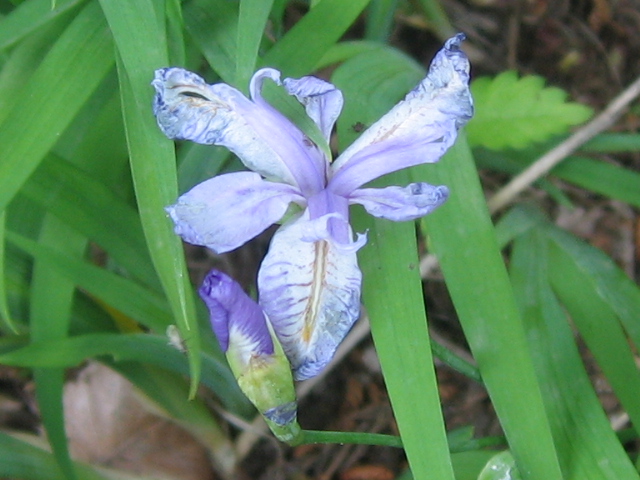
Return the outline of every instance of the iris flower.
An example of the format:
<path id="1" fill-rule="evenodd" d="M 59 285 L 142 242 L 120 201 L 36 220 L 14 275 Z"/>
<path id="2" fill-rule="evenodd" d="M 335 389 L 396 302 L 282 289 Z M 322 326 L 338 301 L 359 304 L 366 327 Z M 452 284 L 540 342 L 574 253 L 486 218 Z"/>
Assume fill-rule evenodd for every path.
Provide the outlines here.
<path id="1" fill-rule="evenodd" d="M 302 104 L 328 143 L 344 101 L 341 92 L 333 84 L 311 76 L 281 81 L 279 71 L 267 67 L 256 72 L 250 83 L 250 99 L 228 84 L 207 85 L 198 75 L 179 68 L 167 68 L 156 71 L 154 110 L 159 126 L 168 137 L 210 145 L 222 145 L 234 153 L 250 171 L 222 174 L 195 186 L 167 210 L 175 224 L 175 230 L 186 242 L 205 246 L 219 253 L 232 251 L 282 219 L 292 203 L 300 209 L 277 230 L 258 274 L 259 300 L 289 360 L 296 380 L 308 379 L 320 372 L 333 356 L 338 345 L 360 315 L 361 274 L 355 252 L 366 243 L 366 235 L 354 235 L 349 223 L 349 205 L 360 204 L 372 215 L 395 221 L 413 220 L 431 212 L 448 198 L 448 188 L 422 183 L 382 188 L 363 188 L 369 182 L 383 175 L 415 165 L 437 162 L 455 140 L 458 129 L 472 117 L 473 109 L 469 88 L 469 63 L 459 46 L 464 37 L 461 33 L 448 40 L 433 60 L 427 77 L 403 100 L 369 128 L 334 161 L 297 126 L 265 100 L 260 92 L 266 79 L 280 85 Z"/>

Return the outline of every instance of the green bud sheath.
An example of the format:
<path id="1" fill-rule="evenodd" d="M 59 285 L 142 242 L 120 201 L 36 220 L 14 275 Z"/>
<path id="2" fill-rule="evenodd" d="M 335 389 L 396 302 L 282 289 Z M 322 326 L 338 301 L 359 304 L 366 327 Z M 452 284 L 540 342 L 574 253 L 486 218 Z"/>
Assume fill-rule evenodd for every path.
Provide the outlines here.
<path id="1" fill-rule="evenodd" d="M 253 355 L 248 363 L 238 360 L 243 357 L 237 353 L 232 343 L 227 353 L 227 359 L 242 391 L 257 408 L 276 437 L 283 442 L 290 443 L 299 435 L 301 430 L 297 422 L 297 407 L 295 390 L 290 365 L 276 337 L 270 329 L 274 344 L 274 351 L 273 355 L 257 354 Z"/>

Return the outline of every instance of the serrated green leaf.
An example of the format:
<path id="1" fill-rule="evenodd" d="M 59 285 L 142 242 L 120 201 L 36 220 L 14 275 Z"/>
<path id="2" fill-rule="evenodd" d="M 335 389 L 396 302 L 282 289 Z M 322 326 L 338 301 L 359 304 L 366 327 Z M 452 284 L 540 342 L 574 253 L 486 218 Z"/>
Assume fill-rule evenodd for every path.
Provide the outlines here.
<path id="1" fill-rule="evenodd" d="M 468 123 L 467 132 L 470 144 L 474 146 L 480 145 L 497 150 L 508 148 L 524 148 L 531 144 L 549 139 L 551 136 L 566 133 L 570 127 L 586 121 L 593 113 L 589 107 L 573 102 L 565 102 L 567 93 L 556 87 L 544 87 L 544 78 L 537 76 L 526 76 L 519 79 L 515 71 L 506 71 L 494 78 L 482 77 L 475 80 L 471 85 L 471 89 L 475 104 L 475 117 Z"/>

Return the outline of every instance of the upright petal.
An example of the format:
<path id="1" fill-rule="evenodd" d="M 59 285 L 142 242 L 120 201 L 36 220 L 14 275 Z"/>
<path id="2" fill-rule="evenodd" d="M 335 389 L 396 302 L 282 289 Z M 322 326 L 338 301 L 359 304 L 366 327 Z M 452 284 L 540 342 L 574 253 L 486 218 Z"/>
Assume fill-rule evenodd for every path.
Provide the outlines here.
<path id="1" fill-rule="evenodd" d="M 310 76 L 306 76 L 299 79 L 287 78 L 283 81 L 284 86 L 288 93 L 295 96 L 302 105 L 304 105 L 307 113 L 314 121 L 318 126 L 328 143 L 329 142 L 333 127 L 342 109 L 343 103 L 343 97 L 342 92 L 330 83 L 315 77 Z"/>
<path id="2" fill-rule="evenodd" d="M 444 47 L 436 56 L 431 65 L 428 75 L 407 97 L 361 135 L 332 165 L 333 176 L 329 187 L 333 192 L 344 195 L 382 175 L 418 164 L 436 162 L 455 141 L 458 129 L 471 118 L 473 111 L 472 100 L 468 86 L 469 78 L 469 66 L 468 59 L 459 47 L 464 36 L 460 33 L 446 42 Z"/>
<path id="3" fill-rule="evenodd" d="M 320 372 L 332 358 L 337 347 L 359 316 L 360 308 L 361 273 L 358 267 L 356 253 L 352 248 L 342 249 L 330 240 L 305 241 L 301 239 L 310 233 L 305 226 L 306 214 L 302 217 L 281 227 L 275 234 L 268 253 L 261 266 L 258 277 L 260 303 L 269 317 L 275 332 L 291 364 L 296 381 L 311 378 Z"/>
<path id="4" fill-rule="evenodd" d="M 447 200 L 449 192 L 447 186 L 436 186 L 425 183 L 413 183 L 405 187 L 394 186 L 383 188 L 356 189 L 349 197 L 349 202 L 363 205 L 367 212 L 374 216 L 394 221 L 405 221 L 417 219 L 431 212 Z"/>
<path id="5" fill-rule="evenodd" d="M 265 181 L 255 172 L 238 172 L 218 176 L 201 183 L 180 197 L 177 203 L 166 208 L 175 224 L 175 232 L 191 244 L 206 246 L 218 253 L 223 253 L 234 249 L 242 245 L 282 218 L 286 211 L 290 202 L 295 201 L 303 203 L 303 199 L 294 187 L 284 184 Z"/>
<path id="6" fill-rule="evenodd" d="M 304 190 L 316 191 L 322 186 L 325 178 L 323 155 L 313 143 L 306 141 L 306 136 L 284 116 L 263 101 L 254 103 L 233 87 L 225 84 L 207 85 L 203 79 L 195 74 L 179 68 L 158 69 L 152 84 L 155 88 L 154 111 L 160 128 L 169 138 L 190 140 L 199 143 L 225 146 L 238 156 L 245 166 L 267 178 L 297 186 Z M 256 73 L 252 82 L 259 85 L 264 77 L 273 78 L 272 71 L 279 75 L 277 71 L 264 69 Z"/>

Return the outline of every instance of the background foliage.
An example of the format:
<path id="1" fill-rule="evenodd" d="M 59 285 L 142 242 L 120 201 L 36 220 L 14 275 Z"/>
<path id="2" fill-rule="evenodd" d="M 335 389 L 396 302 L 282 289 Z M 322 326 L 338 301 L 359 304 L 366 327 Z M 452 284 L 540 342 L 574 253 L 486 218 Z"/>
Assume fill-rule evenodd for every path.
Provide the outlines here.
<path id="1" fill-rule="evenodd" d="M 406 14 L 428 21 L 432 36 L 429 57 L 455 29 L 438 2 L 373 0 L 290 2 L 286 0 L 56 0 L 0 1 L 0 236 L 0 364 L 33 380 L 42 423 L 51 451 L 9 428 L 0 431 L 0 477 L 23 479 L 177 478 L 168 473 L 136 474 L 79 463 L 69 457 L 63 402 L 65 372 L 89 359 L 95 359 L 131 381 L 163 415 L 187 429 L 204 445 L 220 478 L 235 478 L 243 439 L 227 428 L 225 418 L 245 427 L 255 414 L 238 389 L 212 336 L 203 307 L 195 301 L 183 249 L 162 208 L 200 180 L 242 166 L 223 149 L 170 142 L 159 132 L 151 111 L 153 69 L 175 64 L 202 73 L 210 82 L 225 81 L 244 91 L 255 68 L 267 65 L 280 69 L 286 77 L 320 72 L 344 91 L 346 103 L 336 131 L 341 151 L 359 134 L 354 125 L 370 125 L 425 76 L 423 65 L 388 42 L 396 20 Z M 536 194 L 491 218 L 477 168 L 502 181 L 527 167 L 591 116 L 591 108 L 567 100 L 566 91 L 546 86 L 543 77 L 506 72 L 476 79 L 473 85 L 477 116 L 442 162 L 390 175 L 383 184 L 406 184 L 408 179 L 448 185 L 453 196 L 440 210 L 415 225 L 374 220 L 354 210 L 357 231 L 369 230 L 369 244 L 360 252 L 364 278 L 363 300 L 410 471 L 393 473 L 418 479 L 638 479 L 636 425 L 640 420 L 640 381 L 636 354 L 640 339 L 640 289 L 614 259 L 556 224 L 558 206 L 575 205 L 574 190 L 640 208 L 640 177 L 631 161 L 610 162 L 594 154 L 636 152 L 640 138 L 634 133 L 603 133 L 535 184 Z M 481 383 L 487 390 L 505 436 L 474 438 L 472 429 L 448 431 L 444 422 L 432 354 Z M 440 267 L 474 361 L 470 364 L 429 337 L 420 266 L 424 240 Z M 586 348 L 604 374 L 628 418 L 628 429 L 614 431 L 582 362 Z M 284 107 L 281 93 L 273 91 L 273 103 Z M 474 59 L 474 36 L 466 47 Z M 345 435 L 339 442 L 362 441 Z M 218 412 L 208 407 L 214 397 Z"/>

